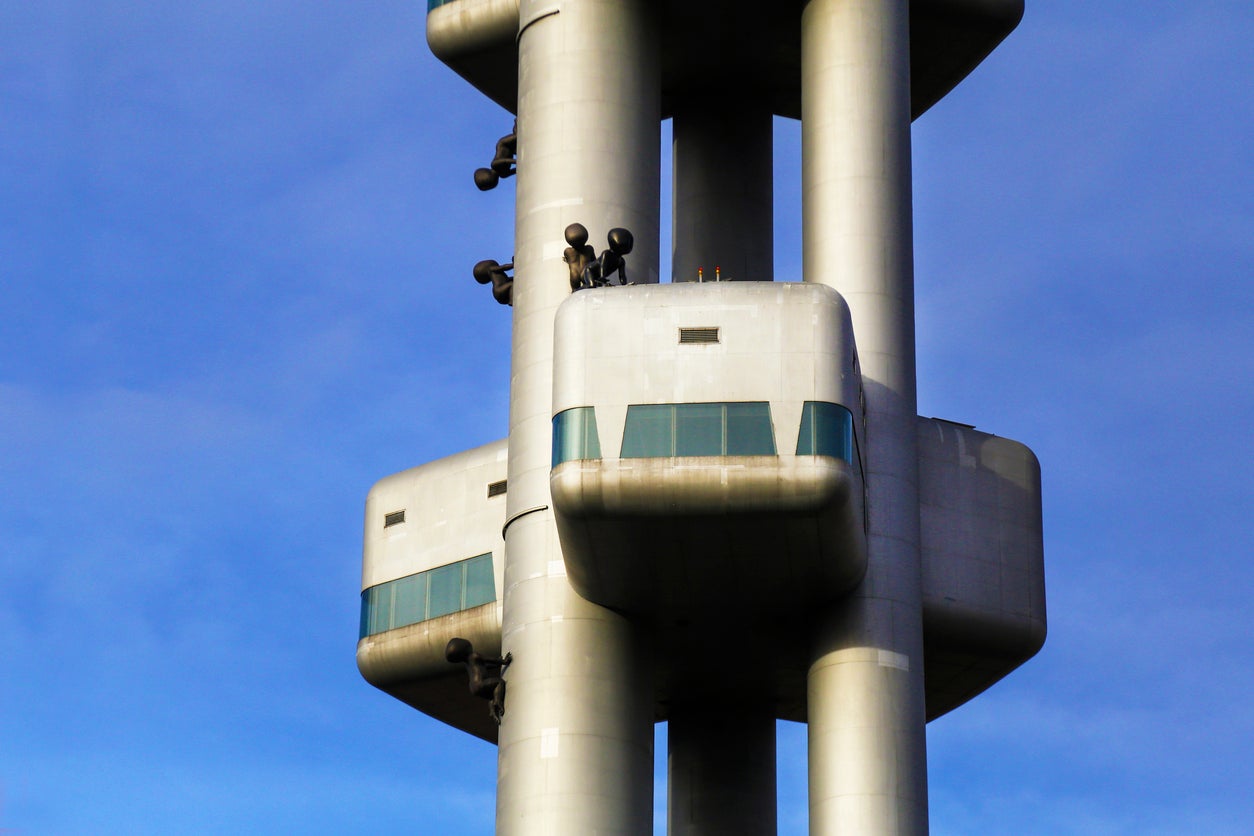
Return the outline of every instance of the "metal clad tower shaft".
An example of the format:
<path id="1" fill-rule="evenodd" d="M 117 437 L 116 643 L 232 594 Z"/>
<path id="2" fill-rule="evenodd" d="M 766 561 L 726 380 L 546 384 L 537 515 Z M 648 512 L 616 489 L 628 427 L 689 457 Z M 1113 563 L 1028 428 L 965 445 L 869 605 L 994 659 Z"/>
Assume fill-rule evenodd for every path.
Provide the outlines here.
<path id="1" fill-rule="evenodd" d="M 822 618 L 815 637 L 808 686 L 810 833 L 922 834 L 927 832 L 925 721 L 917 464 L 911 201 L 909 17 L 907 0 L 809 0 L 802 19 L 803 266 L 805 280 L 834 286 L 848 301 L 857 338 L 866 397 L 866 468 L 869 520 L 867 577 L 853 595 Z"/>
<path id="2" fill-rule="evenodd" d="M 727 280 L 770 281 L 773 270 L 772 115 L 769 101 L 753 92 L 737 72 L 730 72 L 714 86 L 703 85 L 673 97 L 672 281 L 680 282 Z M 670 836 L 712 836 L 740 832 L 771 836 L 776 832 L 776 750 L 774 713 L 770 704 L 746 704 L 708 699 L 672 707 L 668 720 L 668 754 L 667 831 Z"/>
<path id="3" fill-rule="evenodd" d="M 608 229 L 623 226 L 635 234 L 636 246 L 629 258 L 632 282 L 657 282 L 660 95 L 656 28 L 645 2 L 590 0 L 560 5 L 522 0 L 519 25 L 518 160 L 505 581 L 502 648 L 516 659 L 509 671 L 507 709 L 499 733 L 497 827 L 499 834 L 640 834 L 652 829 L 653 671 L 637 628 L 620 615 L 584 600 L 569 587 L 549 502 L 554 310 L 570 293 L 562 230 L 570 223 L 581 222 L 590 231 L 590 244 L 602 249 Z"/>
<path id="4" fill-rule="evenodd" d="M 720 836 L 737 833 L 751 833 L 757 836 L 773 836 L 777 832 L 775 719 L 769 706 L 719 706 L 712 700 L 705 704 L 673 707 L 669 720 L 667 771 L 668 775 L 667 836 Z"/>
<path id="5" fill-rule="evenodd" d="M 705 281 L 714 281 L 718 267 L 724 279 L 768 281 L 773 275 L 772 115 L 769 104 L 750 95 L 708 94 L 704 91 L 686 96 L 675 103 L 673 121 L 673 281 L 697 281 L 700 268 Z"/>

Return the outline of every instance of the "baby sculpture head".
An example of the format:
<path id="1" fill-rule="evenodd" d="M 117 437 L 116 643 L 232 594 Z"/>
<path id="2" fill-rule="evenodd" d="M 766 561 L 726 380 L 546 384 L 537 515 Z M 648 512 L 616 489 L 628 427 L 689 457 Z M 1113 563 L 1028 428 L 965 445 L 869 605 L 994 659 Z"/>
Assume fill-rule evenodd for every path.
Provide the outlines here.
<path id="1" fill-rule="evenodd" d="M 469 659 L 473 649 L 471 642 L 463 638 L 452 638 L 446 646 L 445 655 L 446 660 L 451 663 L 464 663 Z"/>

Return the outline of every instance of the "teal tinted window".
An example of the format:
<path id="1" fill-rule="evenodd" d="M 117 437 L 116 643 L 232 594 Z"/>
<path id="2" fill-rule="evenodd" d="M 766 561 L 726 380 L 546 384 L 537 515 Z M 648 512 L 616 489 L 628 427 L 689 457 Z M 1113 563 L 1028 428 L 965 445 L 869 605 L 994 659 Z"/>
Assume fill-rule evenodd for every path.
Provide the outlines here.
<path id="1" fill-rule="evenodd" d="M 360 636 L 365 636 L 377 632 L 379 607 L 377 603 L 378 593 L 378 587 L 365 590 L 361 593 Z"/>
<path id="2" fill-rule="evenodd" d="M 426 619 L 427 576 L 425 572 L 424 573 L 400 579 L 393 583 L 392 615 L 391 622 L 396 625 L 416 623 Z"/>
<path id="3" fill-rule="evenodd" d="M 726 455 L 774 455 L 776 451 L 769 404 L 763 403 L 732 403 L 726 405 Z"/>
<path id="4" fill-rule="evenodd" d="M 803 410 L 796 451 L 798 455 L 819 455 L 840 458 L 849 463 L 854 463 L 854 442 L 852 414 L 844 406 L 823 402 L 805 402 Z"/>
<path id="5" fill-rule="evenodd" d="M 363 591 L 360 625 L 360 638 L 495 601 L 492 555 L 489 553 L 375 586 Z"/>
<path id="6" fill-rule="evenodd" d="M 677 405 L 675 409 L 675 456 L 718 456 L 726 454 L 724 420 L 725 406 L 721 404 L 694 404 L 690 405 Z"/>
<path id="7" fill-rule="evenodd" d="M 495 598 L 493 570 L 490 553 L 465 562 L 465 590 L 463 608 L 469 608 L 496 600 Z"/>
<path id="8" fill-rule="evenodd" d="M 458 563 L 437 568 L 428 573 L 430 594 L 428 612 L 431 618 L 461 610 L 463 579 L 463 566 Z"/>
<path id="9" fill-rule="evenodd" d="M 687 456 L 776 455 L 769 404 L 764 402 L 746 403 L 729 403 L 633 405 L 628 408 L 621 451 L 621 458 Z"/>
<path id="10" fill-rule="evenodd" d="M 553 420 L 552 466 L 555 467 L 563 461 L 601 458 L 601 453 L 594 409 L 590 407 L 578 407 L 560 412 Z"/>
<path id="11" fill-rule="evenodd" d="M 628 408 L 621 451 L 621 458 L 658 457 L 674 456 L 674 405 L 635 405 Z"/>
<path id="12" fill-rule="evenodd" d="M 390 586 L 370 590 L 370 603 L 372 612 L 369 620 L 371 632 L 380 632 L 389 628 L 391 621 L 391 606 L 392 590 Z"/>

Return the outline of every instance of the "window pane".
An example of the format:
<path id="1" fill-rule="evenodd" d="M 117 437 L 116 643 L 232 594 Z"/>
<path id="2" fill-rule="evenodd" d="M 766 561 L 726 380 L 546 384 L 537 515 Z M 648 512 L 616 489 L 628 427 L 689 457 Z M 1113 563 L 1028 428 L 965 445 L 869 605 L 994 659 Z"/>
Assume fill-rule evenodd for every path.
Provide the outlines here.
<path id="1" fill-rule="evenodd" d="M 848 462 L 853 463 L 853 436 L 852 415 L 845 407 L 836 404 L 821 402 L 808 402 L 804 405 L 802 421 L 797 447 L 797 455 L 820 455 L 840 458 Z"/>
<path id="2" fill-rule="evenodd" d="M 582 431 L 581 435 L 582 441 L 581 446 L 582 458 L 589 459 L 601 459 L 601 453 L 594 409 L 590 407 L 580 409 Z"/>
<path id="3" fill-rule="evenodd" d="M 391 601 L 391 584 L 384 584 L 370 589 L 370 607 L 371 611 L 370 624 L 370 634 L 380 633 L 390 629 Z"/>
<path id="4" fill-rule="evenodd" d="M 776 455 L 769 403 L 733 403 L 726 406 L 726 455 Z"/>
<path id="5" fill-rule="evenodd" d="M 814 434 L 815 428 L 814 412 L 815 402 L 806 402 L 803 407 L 802 416 L 796 451 L 797 455 L 816 455 Z"/>
<path id="6" fill-rule="evenodd" d="M 724 406 L 720 404 L 683 404 L 675 406 L 675 456 L 719 456 L 724 454 L 724 441 L 723 428 Z"/>
<path id="7" fill-rule="evenodd" d="M 494 601 L 495 597 L 492 558 L 491 554 L 487 554 L 473 558 L 466 562 L 466 574 L 465 607 L 469 608 Z"/>
<path id="8" fill-rule="evenodd" d="M 556 466 L 562 462 L 570 460 L 601 458 L 601 454 L 594 411 L 593 407 L 579 407 L 560 412 L 553 420 L 553 435 L 552 466 Z"/>
<path id="9" fill-rule="evenodd" d="M 851 451 L 851 414 L 841 406 L 828 403 L 817 403 L 816 408 L 816 443 L 819 454 L 840 458 L 848 462 L 852 460 Z"/>
<path id="10" fill-rule="evenodd" d="M 574 441 L 570 433 L 571 411 L 567 410 L 556 415 L 553 420 L 552 463 L 554 467 L 561 462 L 577 458 L 578 452 L 575 446 Z"/>
<path id="11" fill-rule="evenodd" d="M 674 408 L 670 405 L 633 405 L 628 407 L 621 454 L 622 458 L 655 457 L 668 457 L 674 455 L 673 434 L 673 414 Z"/>
<path id="12" fill-rule="evenodd" d="M 428 573 L 430 589 L 427 618 L 432 618 L 461 610 L 462 586 L 462 561 L 432 570 Z"/>
<path id="13" fill-rule="evenodd" d="M 400 579 L 394 582 L 395 588 L 393 597 L 392 628 L 418 623 L 426 618 L 425 607 L 427 581 L 426 572 L 416 575 Z"/>
<path id="14" fill-rule="evenodd" d="M 370 628 L 371 604 L 371 590 L 367 589 L 361 593 L 361 602 L 359 628 L 359 638 L 363 638 L 371 634 Z"/>

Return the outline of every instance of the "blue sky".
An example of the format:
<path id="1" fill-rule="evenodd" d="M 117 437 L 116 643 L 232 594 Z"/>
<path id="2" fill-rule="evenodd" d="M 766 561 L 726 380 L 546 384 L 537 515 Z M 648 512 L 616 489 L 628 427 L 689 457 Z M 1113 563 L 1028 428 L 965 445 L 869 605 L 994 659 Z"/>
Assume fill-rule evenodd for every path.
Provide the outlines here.
<path id="1" fill-rule="evenodd" d="M 50 0 L 0 5 L 0 828 L 10 833 L 491 833 L 495 750 L 416 713 L 365 684 L 354 668 L 364 493 L 377 478 L 505 435 L 509 317 L 469 275 L 474 260 L 511 254 L 512 186 L 481 195 L 469 180 L 510 119 L 438 63 L 426 50 L 420 2 L 195 3 Z M 1237 834 L 1254 828 L 1252 589 L 1254 568 L 1249 430 L 1254 421 L 1254 49 L 1254 12 L 1240 0 L 1035 2 L 1018 30 L 965 84 L 914 125 L 919 409 L 1028 443 L 1043 462 L 1050 636 L 1041 654 L 982 697 L 928 727 L 932 825 L 934 834 Z M 798 129 L 777 124 L 777 279 L 800 278 Z M 780 731 L 781 835 L 805 833 L 804 732 L 790 725 Z"/>

